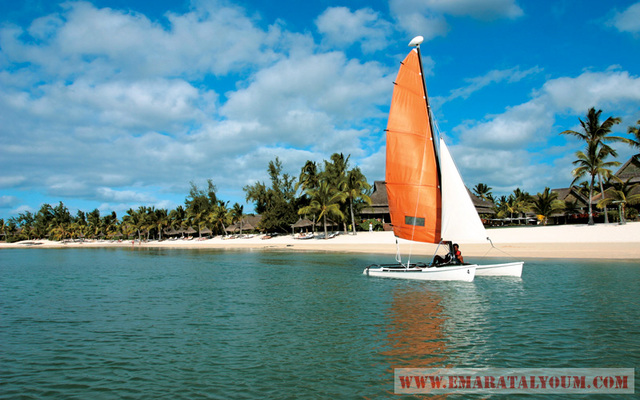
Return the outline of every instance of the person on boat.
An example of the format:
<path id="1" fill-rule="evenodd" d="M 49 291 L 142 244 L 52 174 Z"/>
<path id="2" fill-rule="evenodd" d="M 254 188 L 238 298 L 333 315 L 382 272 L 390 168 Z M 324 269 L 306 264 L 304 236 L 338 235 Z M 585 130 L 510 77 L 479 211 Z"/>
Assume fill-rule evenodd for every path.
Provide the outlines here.
<path id="1" fill-rule="evenodd" d="M 456 242 L 456 244 L 453 244 L 453 254 L 457 262 L 455 263 L 464 264 L 464 260 L 460 250 L 459 251 L 459 246 Z"/>
<path id="2" fill-rule="evenodd" d="M 443 257 L 436 255 L 433 261 L 433 265 L 437 266 L 450 265 L 464 264 L 464 260 L 460 250 L 458 243 L 451 245 L 449 241 L 450 246 L 449 247 L 449 252 Z"/>

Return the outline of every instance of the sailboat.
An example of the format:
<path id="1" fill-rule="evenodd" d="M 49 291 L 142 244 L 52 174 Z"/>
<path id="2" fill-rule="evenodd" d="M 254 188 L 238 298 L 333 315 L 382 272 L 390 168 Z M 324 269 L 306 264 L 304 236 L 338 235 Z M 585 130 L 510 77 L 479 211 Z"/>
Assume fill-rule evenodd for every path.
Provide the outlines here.
<path id="1" fill-rule="evenodd" d="M 376 264 L 368 266 L 363 273 L 370 276 L 423 280 L 448 280 L 473 281 L 476 275 L 498 275 L 521 276 L 523 265 L 521 261 L 502 264 L 485 265 L 454 263 L 457 259 L 453 253 L 453 240 L 469 243 L 487 243 L 487 235 L 458 170 L 444 141 L 434 132 L 426 86 L 424 79 L 420 50 L 423 37 L 418 36 L 408 44 L 413 48 L 402 62 L 395 83 L 387 127 L 386 170 L 385 180 L 394 235 L 398 238 L 414 242 L 430 243 L 449 246 L 449 259 L 444 262 L 436 257 L 429 263 L 411 261 L 411 254 L 407 261 L 403 262 L 398 251 L 395 264 Z"/>

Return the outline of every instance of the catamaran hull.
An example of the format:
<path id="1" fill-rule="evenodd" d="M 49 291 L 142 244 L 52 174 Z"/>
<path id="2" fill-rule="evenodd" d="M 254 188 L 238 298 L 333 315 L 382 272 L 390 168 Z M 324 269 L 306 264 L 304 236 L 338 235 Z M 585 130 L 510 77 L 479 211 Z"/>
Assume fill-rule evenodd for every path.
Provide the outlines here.
<path id="1" fill-rule="evenodd" d="M 377 277 L 432 281 L 461 281 L 472 282 L 474 279 L 477 265 L 462 265 L 464 266 L 441 267 L 405 268 L 394 266 L 390 267 L 366 268 L 363 272 L 365 275 Z"/>
<path id="2" fill-rule="evenodd" d="M 510 263 L 497 264 L 485 265 L 478 265 L 476 268 L 476 276 L 504 276 L 521 277 L 522 273 L 523 267 L 524 262 L 514 262 Z"/>

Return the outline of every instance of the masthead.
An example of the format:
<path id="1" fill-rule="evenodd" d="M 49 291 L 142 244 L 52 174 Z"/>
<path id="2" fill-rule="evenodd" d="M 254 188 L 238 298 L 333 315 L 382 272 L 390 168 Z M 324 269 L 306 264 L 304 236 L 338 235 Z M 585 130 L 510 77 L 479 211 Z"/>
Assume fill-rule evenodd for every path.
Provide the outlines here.
<path id="1" fill-rule="evenodd" d="M 413 38 L 409 44 L 410 47 L 417 47 L 422 43 L 424 39 L 423 36 L 417 36 Z"/>

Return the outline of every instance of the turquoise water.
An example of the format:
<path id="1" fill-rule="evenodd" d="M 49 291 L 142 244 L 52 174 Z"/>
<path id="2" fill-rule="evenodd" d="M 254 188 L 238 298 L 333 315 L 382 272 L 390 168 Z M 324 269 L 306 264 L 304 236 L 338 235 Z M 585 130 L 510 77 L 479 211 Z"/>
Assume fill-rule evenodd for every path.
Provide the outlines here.
<path id="1" fill-rule="evenodd" d="M 0 251 L 0 398 L 69 399 L 210 399 L 393 398 L 393 367 L 588 368 L 634 368 L 640 364 L 640 261 L 528 260 L 522 279 L 478 277 L 473 283 L 443 282 L 419 282 L 373 278 L 361 274 L 368 263 L 392 261 L 392 256 L 273 252 L 139 249 L 16 249 Z"/>

